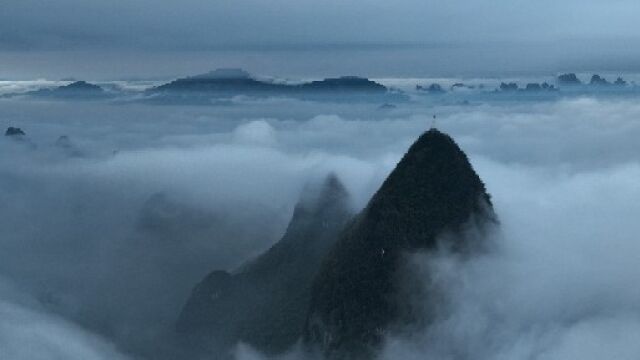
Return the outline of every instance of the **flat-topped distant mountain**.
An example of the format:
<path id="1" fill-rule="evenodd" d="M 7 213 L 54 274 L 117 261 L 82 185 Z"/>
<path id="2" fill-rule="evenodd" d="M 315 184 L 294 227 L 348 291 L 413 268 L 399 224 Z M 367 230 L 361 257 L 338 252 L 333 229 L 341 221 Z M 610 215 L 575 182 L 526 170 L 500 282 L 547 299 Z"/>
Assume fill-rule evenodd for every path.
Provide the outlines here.
<path id="1" fill-rule="evenodd" d="M 188 92 L 195 93 L 230 93 L 250 95 L 254 93 L 285 91 L 289 89 L 289 86 L 266 81 L 257 80 L 244 70 L 238 69 L 218 69 L 207 73 L 178 79 L 158 86 L 149 90 L 149 92 L 156 93 Z"/>
<path id="2" fill-rule="evenodd" d="M 302 84 L 297 86 L 302 91 L 317 91 L 340 92 L 355 92 L 385 94 L 388 90 L 386 87 L 369 79 L 353 76 L 344 76 L 337 78 L 329 78 Z"/>
<path id="3" fill-rule="evenodd" d="M 148 94 L 164 99 L 169 98 L 197 101 L 202 98 L 209 99 L 213 97 L 228 97 L 243 95 L 252 97 L 281 96 L 313 100 L 326 100 L 341 101 L 348 97 L 350 102 L 355 99 L 365 101 L 398 100 L 405 97 L 398 92 L 394 91 L 376 82 L 362 77 L 350 76 L 331 78 L 297 84 L 288 84 L 255 78 L 245 71 L 240 69 L 219 69 L 203 74 L 189 77 L 181 78 L 148 90 Z"/>

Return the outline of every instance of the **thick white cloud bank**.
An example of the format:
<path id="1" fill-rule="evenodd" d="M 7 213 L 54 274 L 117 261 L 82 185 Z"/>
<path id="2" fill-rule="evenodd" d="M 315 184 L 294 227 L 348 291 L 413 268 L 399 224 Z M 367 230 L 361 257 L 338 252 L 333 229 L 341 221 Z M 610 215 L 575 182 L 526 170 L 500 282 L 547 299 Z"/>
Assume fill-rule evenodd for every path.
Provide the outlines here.
<path id="1" fill-rule="evenodd" d="M 31 301 L 4 284 L 0 282 L 0 316 L 3 320 L 0 324 L 0 358 L 16 360 L 46 360 L 57 359 L 80 360 L 126 360 L 127 358 L 116 350 L 115 346 L 103 339 L 86 331 L 58 316 L 48 314 Z"/>
<path id="2" fill-rule="evenodd" d="M 0 140 L 0 273 L 37 300 L 16 301 L 16 291 L 0 288 L 0 358 L 53 358 L 111 359 L 121 356 L 115 346 L 134 356 L 157 358 L 170 352 L 170 341 L 164 341 L 192 287 L 211 269 L 232 269 L 269 246 L 282 234 L 304 185 L 335 171 L 353 195 L 355 207 L 361 209 L 414 139 L 430 125 L 433 112 L 438 114 L 437 127 L 451 134 L 467 154 L 492 195 L 501 224 L 493 253 L 465 262 L 443 256 L 424 269 L 423 255 L 415 258 L 418 269 L 435 271 L 437 284 L 445 287 L 448 301 L 433 327 L 406 335 L 391 335 L 381 357 L 388 359 L 636 359 L 640 353 L 640 272 L 636 265 L 639 257 L 640 171 L 640 107 L 635 100 L 582 98 L 555 102 L 504 103 L 431 108 L 408 103 L 386 113 L 366 105 L 323 105 L 285 100 L 257 102 L 241 100 L 229 107 L 187 107 L 2 101 L 1 127 L 20 126 L 27 134 L 29 141 Z M 158 230 L 143 217 L 154 194 L 163 193 L 173 205 L 158 212 L 171 226 Z M 67 135 L 80 156 L 54 144 L 59 135 Z M 238 351 L 239 359 L 262 357 L 243 346 Z"/>

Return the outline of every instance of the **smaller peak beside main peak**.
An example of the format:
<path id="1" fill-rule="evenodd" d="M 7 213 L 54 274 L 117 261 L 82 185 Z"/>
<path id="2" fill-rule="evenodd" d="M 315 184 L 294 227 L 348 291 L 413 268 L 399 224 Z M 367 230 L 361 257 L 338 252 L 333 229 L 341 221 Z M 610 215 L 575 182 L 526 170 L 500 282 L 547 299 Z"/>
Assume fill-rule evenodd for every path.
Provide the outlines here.
<path id="1" fill-rule="evenodd" d="M 346 208 L 348 203 L 350 202 L 350 194 L 342 182 L 336 174 L 331 172 L 320 182 L 307 184 L 296 208 L 300 209 L 316 211 L 323 208 L 337 206 L 343 206 Z"/>

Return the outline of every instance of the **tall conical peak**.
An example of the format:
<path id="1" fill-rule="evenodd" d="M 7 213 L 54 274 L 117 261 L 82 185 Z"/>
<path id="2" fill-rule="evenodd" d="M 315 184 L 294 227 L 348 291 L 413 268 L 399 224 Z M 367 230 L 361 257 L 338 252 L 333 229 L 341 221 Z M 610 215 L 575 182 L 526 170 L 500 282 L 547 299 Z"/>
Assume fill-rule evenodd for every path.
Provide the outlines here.
<path id="1" fill-rule="evenodd" d="M 406 243 L 394 245 L 414 247 L 430 247 L 434 245 L 433 238 L 449 227 L 457 227 L 467 221 L 470 213 L 492 216 L 490 196 L 486 192 L 485 186 L 473 169 L 466 155 L 449 135 L 432 128 L 421 135 L 410 148 L 374 196 L 363 213 L 377 225 L 380 221 L 397 223 L 401 230 L 393 238 L 400 239 Z"/>
<path id="2" fill-rule="evenodd" d="M 473 169 L 466 156 L 451 137 L 433 128 L 419 136 L 362 212 L 345 230 L 325 260 L 314 282 L 310 308 L 305 329 L 306 343 L 319 348 L 328 358 L 347 359 L 371 358 L 373 351 L 382 341 L 388 327 L 405 325 L 411 307 L 399 296 L 397 282 L 405 253 L 419 250 L 431 250 L 437 248 L 441 239 L 452 250 L 473 249 L 476 242 L 481 243 L 480 238 L 472 238 L 464 235 L 470 223 L 483 229 L 485 222 L 493 222 L 494 217 L 489 197 L 482 182 Z"/>

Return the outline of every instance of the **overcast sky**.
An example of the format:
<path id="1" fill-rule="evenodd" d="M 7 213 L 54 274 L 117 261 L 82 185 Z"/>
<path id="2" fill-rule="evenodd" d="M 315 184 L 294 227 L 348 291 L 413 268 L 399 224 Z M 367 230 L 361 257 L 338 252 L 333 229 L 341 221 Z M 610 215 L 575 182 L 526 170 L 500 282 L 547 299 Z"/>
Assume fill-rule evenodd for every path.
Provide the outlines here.
<path id="1" fill-rule="evenodd" d="M 87 0 L 3 0 L 0 4 L 0 59 L 11 71 L 3 76 L 30 74 L 37 75 L 36 64 L 24 64 L 25 52 L 70 51 L 97 54 L 130 53 L 144 57 L 153 52 L 183 53 L 187 51 L 231 50 L 236 51 L 292 50 L 301 51 L 332 49 L 336 47 L 359 48 L 394 46 L 412 44 L 471 47 L 489 43 L 542 45 L 597 40 L 605 44 L 613 40 L 623 49 L 640 37 L 636 16 L 640 11 L 640 2 L 633 0 L 407 0 L 364 0 L 358 1 L 320 0 L 185 0 L 181 1 L 149 0 L 113 0 L 109 1 Z M 594 56 L 601 55 L 597 46 L 590 46 Z M 156 73 L 164 73 L 161 66 L 156 66 Z M 55 62 L 66 62 L 64 55 Z"/>

